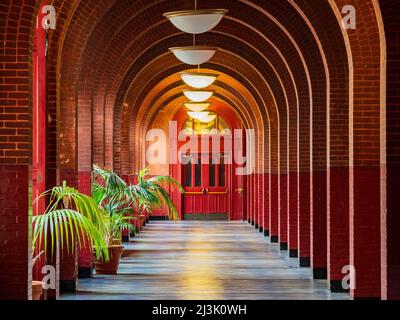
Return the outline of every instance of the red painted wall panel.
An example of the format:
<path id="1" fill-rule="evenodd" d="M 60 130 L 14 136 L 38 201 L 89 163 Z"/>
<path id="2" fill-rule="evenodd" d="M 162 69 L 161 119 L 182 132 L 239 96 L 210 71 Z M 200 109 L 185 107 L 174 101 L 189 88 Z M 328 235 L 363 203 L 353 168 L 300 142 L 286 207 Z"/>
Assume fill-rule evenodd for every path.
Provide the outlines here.
<path id="1" fill-rule="evenodd" d="M 279 220 L 278 222 L 279 216 L 279 186 L 278 182 L 280 177 L 276 174 L 271 174 L 270 176 L 271 182 L 270 197 L 271 201 L 270 222 L 270 236 L 273 237 L 277 238 L 279 235 Z"/>
<path id="2" fill-rule="evenodd" d="M 298 250 L 298 191 L 298 174 L 295 172 L 291 172 L 289 175 L 289 198 L 288 221 L 288 246 L 289 250 Z"/>
<path id="3" fill-rule="evenodd" d="M 82 193 L 91 196 L 91 172 L 78 172 L 78 190 Z M 84 246 L 78 250 L 78 266 L 84 268 L 92 268 L 92 257 L 90 249 L 87 245 L 85 246 Z"/>
<path id="4" fill-rule="evenodd" d="M 270 195 L 269 178 L 270 176 L 267 172 L 264 176 L 263 182 L 264 184 L 264 189 L 265 201 L 263 210 L 264 220 L 264 230 L 267 231 L 267 235 L 269 233 L 270 227 L 270 215 L 269 217 L 270 211 Z"/>
<path id="5" fill-rule="evenodd" d="M 279 239 L 280 243 L 284 243 L 284 244 L 288 243 L 288 188 L 288 175 L 286 174 L 281 174 L 280 177 L 280 193 L 279 216 Z"/>
<path id="6" fill-rule="evenodd" d="M 0 165 L 0 269 L 0 300 L 26 300 L 31 293 L 30 284 L 32 279 L 31 262 L 29 257 L 30 253 L 30 242 L 28 228 L 29 218 L 28 214 L 29 206 L 28 202 L 29 200 L 28 190 L 29 180 L 29 167 L 25 165 Z"/>
<path id="7" fill-rule="evenodd" d="M 328 209 L 327 225 L 328 263 L 328 279 L 331 281 L 341 281 L 344 275 L 341 272 L 343 267 L 349 264 L 349 180 L 349 167 L 338 167 L 336 168 L 329 168 L 328 173 L 327 207 Z"/>
<path id="8" fill-rule="evenodd" d="M 353 185 L 354 199 L 353 208 L 350 209 L 350 264 L 355 267 L 356 273 L 356 289 L 351 291 L 351 295 L 356 298 L 369 298 L 373 297 L 380 298 L 381 294 L 380 236 L 380 227 L 381 217 L 380 212 L 381 208 L 380 197 L 380 168 L 372 167 L 356 167 L 351 169 L 353 174 Z"/>
<path id="9" fill-rule="evenodd" d="M 299 176 L 300 187 L 299 194 L 299 221 L 298 225 L 299 253 L 300 258 L 310 258 L 310 181 L 310 173 L 300 173 Z"/>
<path id="10" fill-rule="evenodd" d="M 327 268 L 327 175 L 326 171 L 315 171 L 312 173 L 313 183 L 313 208 L 311 218 L 311 236 L 310 234 L 311 242 L 311 264 L 312 268 Z"/>

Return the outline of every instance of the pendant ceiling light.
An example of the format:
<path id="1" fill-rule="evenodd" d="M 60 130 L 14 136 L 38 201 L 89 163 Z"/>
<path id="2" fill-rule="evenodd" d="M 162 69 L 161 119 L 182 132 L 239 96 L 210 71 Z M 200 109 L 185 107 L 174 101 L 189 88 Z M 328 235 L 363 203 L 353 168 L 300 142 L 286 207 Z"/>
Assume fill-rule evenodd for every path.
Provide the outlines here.
<path id="1" fill-rule="evenodd" d="M 214 74 L 205 73 L 197 72 L 182 72 L 184 73 L 180 73 L 180 75 L 183 81 L 192 88 L 201 89 L 205 88 L 209 86 L 215 82 L 218 76 Z"/>
<path id="2" fill-rule="evenodd" d="M 201 112 L 207 110 L 211 104 L 212 103 L 206 102 L 186 102 L 188 103 L 184 103 L 185 107 L 192 112 Z"/>
<path id="3" fill-rule="evenodd" d="M 204 123 L 208 123 L 215 120 L 216 116 L 215 114 L 211 115 L 210 114 L 209 112 L 188 112 L 188 115 L 192 118 L 199 121 Z"/>
<path id="4" fill-rule="evenodd" d="M 184 90 L 183 92 L 184 94 L 190 101 L 195 102 L 203 102 L 211 98 L 214 93 L 213 91 L 209 91 L 193 90 Z"/>
<path id="5" fill-rule="evenodd" d="M 182 62 L 186 64 L 193 65 L 199 65 L 204 63 L 210 60 L 215 54 L 218 48 L 206 46 L 189 46 L 187 47 L 178 47 L 170 48 L 169 50 L 174 53 L 175 56 Z"/>
<path id="6" fill-rule="evenodd" d="M 201 9 L 197 10 L 176 11 L 163 14 L 175 27 L 182 31 L 186 33 L 195 34 L 199 34 L 207 32 L 211 30 L 216 27 L 228 11 L 224 9 Z"/>

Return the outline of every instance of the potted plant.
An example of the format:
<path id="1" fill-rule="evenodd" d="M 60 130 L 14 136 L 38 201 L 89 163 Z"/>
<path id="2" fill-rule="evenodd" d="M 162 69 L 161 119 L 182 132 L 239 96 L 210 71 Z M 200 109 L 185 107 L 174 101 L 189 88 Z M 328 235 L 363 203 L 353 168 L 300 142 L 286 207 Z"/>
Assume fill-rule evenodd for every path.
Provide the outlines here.
<path id="1" fill-rule="evenodd" d="M 65 181 L 62 186 L 56 187 L 41 194 L 34 202 L 34 204 L 40 199 L 44 197 L 49 197 L 49 203 L 43 214 L 33 216 L 33 248 L 35 252 L 35 247 L 42 249 L 40 254 L 33 259 L 33 266 L 43 253 L 46 257 L 49 251 L 52 256 L 57 248 L 63 250 L 65 246 L 68 252 L 74 252 L 77 241 L 80 248 L 87 240 L 91 248 L 94 248 L 98 259 L 109 260 L 109 256 L 106 244 L 104 240 L 104 235 L 107 224 L 107 217 L 92 198 L 79 192 L 75 189 L 67 186 Z M 40 299 L 43 282 L 32 282 L 33 288 L 33 299 Z"/>
<path id="2" fill-rule="evenodd" d="M 155 209 L 164 207 L 167 211 L 168 218 L 172 220 L 177 220 L 177 210 L 166 188 L 168 184 L 175 185 L 182 194 L 184 190 L 180 183 L 174 179 L 168 176 L 154 176 L 149 178 L 149 167 L 139 171 L 138 178 L 138 183 L 135 185 L 129 186 L 127 192 L 139 216 L 143 216 L 143 222 L 146 218 L 146 215 L 150 213 Z"/>
<path id="3" fill-rule="evenodd" d="M 44 284 L 42 281 L 32 281 L 32 300 L 40 300 L 43 292 L 43 288 Z M 32 259 L 32 268 L 34 267 L 36 263 L 40 258 L 43 255 L 44 251 L 41 251 L 36 257 Z M 35 250 L 35 248 L 33 248 L 33 253 Z"/>
<path id="4" fill-rule="evenodd" d="M 119 263 L 123 250 L 122 239 L 122 230 L 134 231 L 131 221 L 136 218 L 132 215 L 131 201 L 126 193 L 127 187 L 125 181 L 112 171 L 106 170 L 94 165 L 93 170 L 93 181 L 92 185 L 93 197 L 98 206 L 105 212 L 108 217 L 106 230 L 104 239 L 109 252 L 109 261 L 99 258 L 95 258 L 95 268 L 97 274 L 117 274 Z"/>

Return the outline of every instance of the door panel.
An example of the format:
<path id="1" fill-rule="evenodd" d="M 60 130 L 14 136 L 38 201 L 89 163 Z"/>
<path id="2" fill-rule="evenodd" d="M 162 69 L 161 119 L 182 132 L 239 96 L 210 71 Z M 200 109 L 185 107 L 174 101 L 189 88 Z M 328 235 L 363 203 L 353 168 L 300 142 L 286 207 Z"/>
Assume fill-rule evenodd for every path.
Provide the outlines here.
<path id="1" fill-rule="evenodd" d="M 230 178 L 229 174 L 230 166 L 226 165 L 225 156 L 220 153 L 213 154 L 201 154 L 183 155 L 186 164 L 182 165 L 183 179 L 183 184 L 185 191 L 183 199 L 184 219 L 196 219 L 225 220 L 229 219 L 229 212 L 230 208 L 229 203 L 230 199 L 229 194 L 229 188 Z"/>

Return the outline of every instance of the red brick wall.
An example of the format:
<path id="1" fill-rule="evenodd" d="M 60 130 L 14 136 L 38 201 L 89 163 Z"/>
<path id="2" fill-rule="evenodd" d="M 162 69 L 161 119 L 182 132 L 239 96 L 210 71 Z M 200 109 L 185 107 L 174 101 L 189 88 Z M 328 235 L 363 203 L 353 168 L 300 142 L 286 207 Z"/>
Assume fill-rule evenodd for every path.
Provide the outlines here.
<path id="1" fill-rule="evenodd" d="M 27 300 L 31 293 L 30 285 L 32 278 L 32 269 L 31 259 L 32 257 L 28 227 L 30 220 L 28 213 L 29 201 L 28 187 L 29 183 L 29 167 L 25 165 L 0 165 L 0 271 L 0 300 L 8 299 L 15 300 Z"/>

